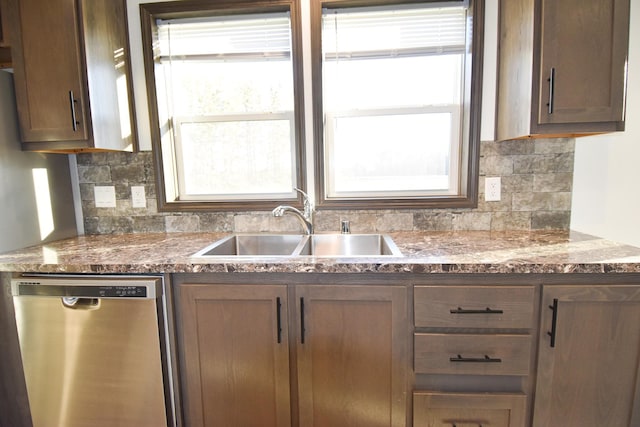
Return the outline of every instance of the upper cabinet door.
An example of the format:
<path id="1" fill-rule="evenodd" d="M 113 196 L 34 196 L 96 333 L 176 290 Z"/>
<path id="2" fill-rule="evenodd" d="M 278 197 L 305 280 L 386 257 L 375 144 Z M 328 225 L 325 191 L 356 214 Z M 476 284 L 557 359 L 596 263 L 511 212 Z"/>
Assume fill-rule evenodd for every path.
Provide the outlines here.
<path id="1" fill-rule="evenodd" d="M 0 0 L 0 68 L 9 68 L 12 66 L 11 61 L 11 55 L 9 47 L 10 43 L 7 22 L 7 6 L 4 0 Z"/>
<path id="2" fill-rule="evenodd" d="M 5 32 L 6 31 L 4 27 L 5 27 L 3 20 L 6 19 L 3 16 L 2 10 L 4 5 L 2 0 L 0 0 L 0 47 L 3 47 L 8 45 L 8 41 Z"/>
<path id="3" fill-rule="evenodd" d="M 85 140 L 89 139 L 85 95 L 85 87 L 82 64 L 83 60 L 78 22 L 78 8 L 75 0 L 11 0 L 18 3 L 17 11 L 18 15 L 16 24 L 19 30 L 12 33 L 13 60 L 15 72 L 15 81 L 19 118 L 23 141 L 70 141 Z"/>
<path id="4" fill-rule="evenodd" d="M 557 123 L 612 122 L 624 121 L 625 75 L 628 47 L 629 15 L 629 0 L 543 0 L 541 8 L 541 42 L 539 124 Z"/>

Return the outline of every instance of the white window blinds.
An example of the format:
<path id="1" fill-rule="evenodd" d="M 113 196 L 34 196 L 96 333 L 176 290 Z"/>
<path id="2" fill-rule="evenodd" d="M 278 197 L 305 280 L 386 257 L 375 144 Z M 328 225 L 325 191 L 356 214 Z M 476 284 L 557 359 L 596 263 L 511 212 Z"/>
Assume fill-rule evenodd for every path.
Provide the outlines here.
<path id="1" fill-rule="evenodd" d="M 261 57 L 265 59 L 290 57 L 291 51 L 291 24 L 288 12 L 276 13 L 224 16 L 162 20 L 156 21 L 157 25 L 158 45 L 160 60 L 174 59 L 227 60 L 248 58 L 255 59 Z"/>
<path id="2" fill-rule="evenodd" d="M 430 6 L 397 8 L 393 10 L 386 8 L 370 9 L 323 9 L 323 51 L 326 60 L 337 59 L 406 56 L 450 53 L 454 52 L 459 53 L 464 51 L 466 38 L 466 8 L 459 2 L 454 5 L 444 7 Z"/>

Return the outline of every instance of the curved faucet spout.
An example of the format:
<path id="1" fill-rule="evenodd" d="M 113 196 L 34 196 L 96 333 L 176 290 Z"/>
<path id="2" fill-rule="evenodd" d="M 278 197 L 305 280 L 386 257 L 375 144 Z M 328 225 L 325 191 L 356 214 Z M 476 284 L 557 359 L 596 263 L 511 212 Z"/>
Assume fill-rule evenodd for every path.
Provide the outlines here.
<path id="1" fill-rule="evenodd" d="M 273 209 L 272 213 L 274 217 L 281 217 L 288 212 L 294 214 L 303 226 L 307 235 L 313 234 L 313 225 L 311 217 L 307 218 L 305 214 L 296 208 L 291 206 L 285 205 L 281 205 Z"/>
<path id="2" fill-rule="evenodd" d="M 272 212 L 274 217 L 282 217 L 285 213 L 289 212 L 295 215 L 301 223 L 307 234 L 310 235 L 314 233 L 313 216 L 314 207 L 311 199 L 307 193 L 298 188 L 293 188 L 303 196 L 303 200 L 304 212 L 292 206 L 284 205 L 277 206 Z"/>

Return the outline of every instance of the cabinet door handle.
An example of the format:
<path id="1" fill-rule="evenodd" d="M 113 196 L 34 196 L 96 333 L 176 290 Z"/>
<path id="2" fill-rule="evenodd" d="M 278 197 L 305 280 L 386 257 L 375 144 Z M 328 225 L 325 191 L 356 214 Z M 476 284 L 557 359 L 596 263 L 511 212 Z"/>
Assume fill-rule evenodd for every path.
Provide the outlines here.
<path id="1" fill-rule="evenodd" d="M 493 358 L 485 354 L 484 357 L 476 358 L 471 358 L 463 357 L 459 354 L 455 357 L 450 357 L 450 362 L 476 363 L 501 363 L 503 359 L 497 358 Z"/>
<path id="2" fill-rule="evenodd" d="M 458 309 L 451 309 L 450 312 L 452 314 L 503 314 L 503 310 L 497 309 L 492 309 L 489 307 L 484 308 L 486 309 L 464 309 L 460 307 L 456 308 Z"/>
<path id="3" fill-rule="evenodd" d="M 305 322 L 304 303 L 304 299 L 302 296 L 300 299 L 300 316 L 301 336 L 301 344 L 305 344 Z"/>
<path id="4" fill-rule="evenodd" d="M 77 119 L 76 110 L 76 106 L 77 100 L 75 99 L 73 91 L 69 91 L 70 105 L 71 114 L 72 122 L 72 127 L 74 132 L 78 130 L 78 126 L 80 123 Z"/>
<path id="5" fill-rule="evenodd" d="M 555 67 L 551 67 L 550 71 L 550 75 L 548 79 L 547 80 L 549 83 L 549 100 L 547 104 L 548 108 L 548 114 L 553 114 L 554 110 L 554 105 L 555 83 Z"/>
<path id="6" fill-rule="evenodd" d="M 454 421 L 454 423 L 452 423 L 452 427 L 457 427 L 457 425 Z M 483 427 L 482 424 L 478 423 L 478 427 Z"/>
<path id="7" fill-rule="evenodd" d="M 277 343 L 280 344 L 282 340 L 282 333 L 281 312 L 281 301 L 280 297 L 276 297 L 276 305 L 277 327 Z"/>
<path id="8" fill-rule="evenodd" d="M 555 347 L 556 337 L 557 320 L 558 308 L 558 299 L 553 299 L 553 304 L 548 307 L 552 310 L 552 318 L 551 331 L 546 332 L 550 337 L 550 347 L 553 348 Z"/>

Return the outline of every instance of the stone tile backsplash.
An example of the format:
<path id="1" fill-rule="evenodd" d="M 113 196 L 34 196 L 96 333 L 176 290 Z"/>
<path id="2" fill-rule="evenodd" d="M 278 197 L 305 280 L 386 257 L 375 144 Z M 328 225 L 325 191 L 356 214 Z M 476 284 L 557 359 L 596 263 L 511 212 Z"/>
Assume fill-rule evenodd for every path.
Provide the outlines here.
<path id="1" fill-rule="evenodd" d="M 481 143 L 480 167 L 480 200 L 476 209 L 383 210 L 319 211 L 315 213 L 316 231 L 339 231 L 340 219 L 350 219 L 352 232 L 428 231 L 471 230 L 490 231 L 551 229 L 568 230 L 570 223 L 574 152 L 574 139 L 539 139 Z M 150 152 L 136 153 L 85 153 L 77 155 L 78 169 L 85 230 L 86 234 L 211 231 L 226 232 L 299 231 L 300 227 L 296 219 L 290 216 L 275 218 L 268 212 L 186 213 L 158 213 L 156 207 L 155 182 L 152 156 Z M 117 208 L 95 208 L 94 186 L 113 185 L 116 190 Z M 484 176 L 491 177 L 501 176 L 501 202 L 484 202 Z M 147 208 L 132 208 L 130 186 L 144 185 L 147 199 Z"/>

